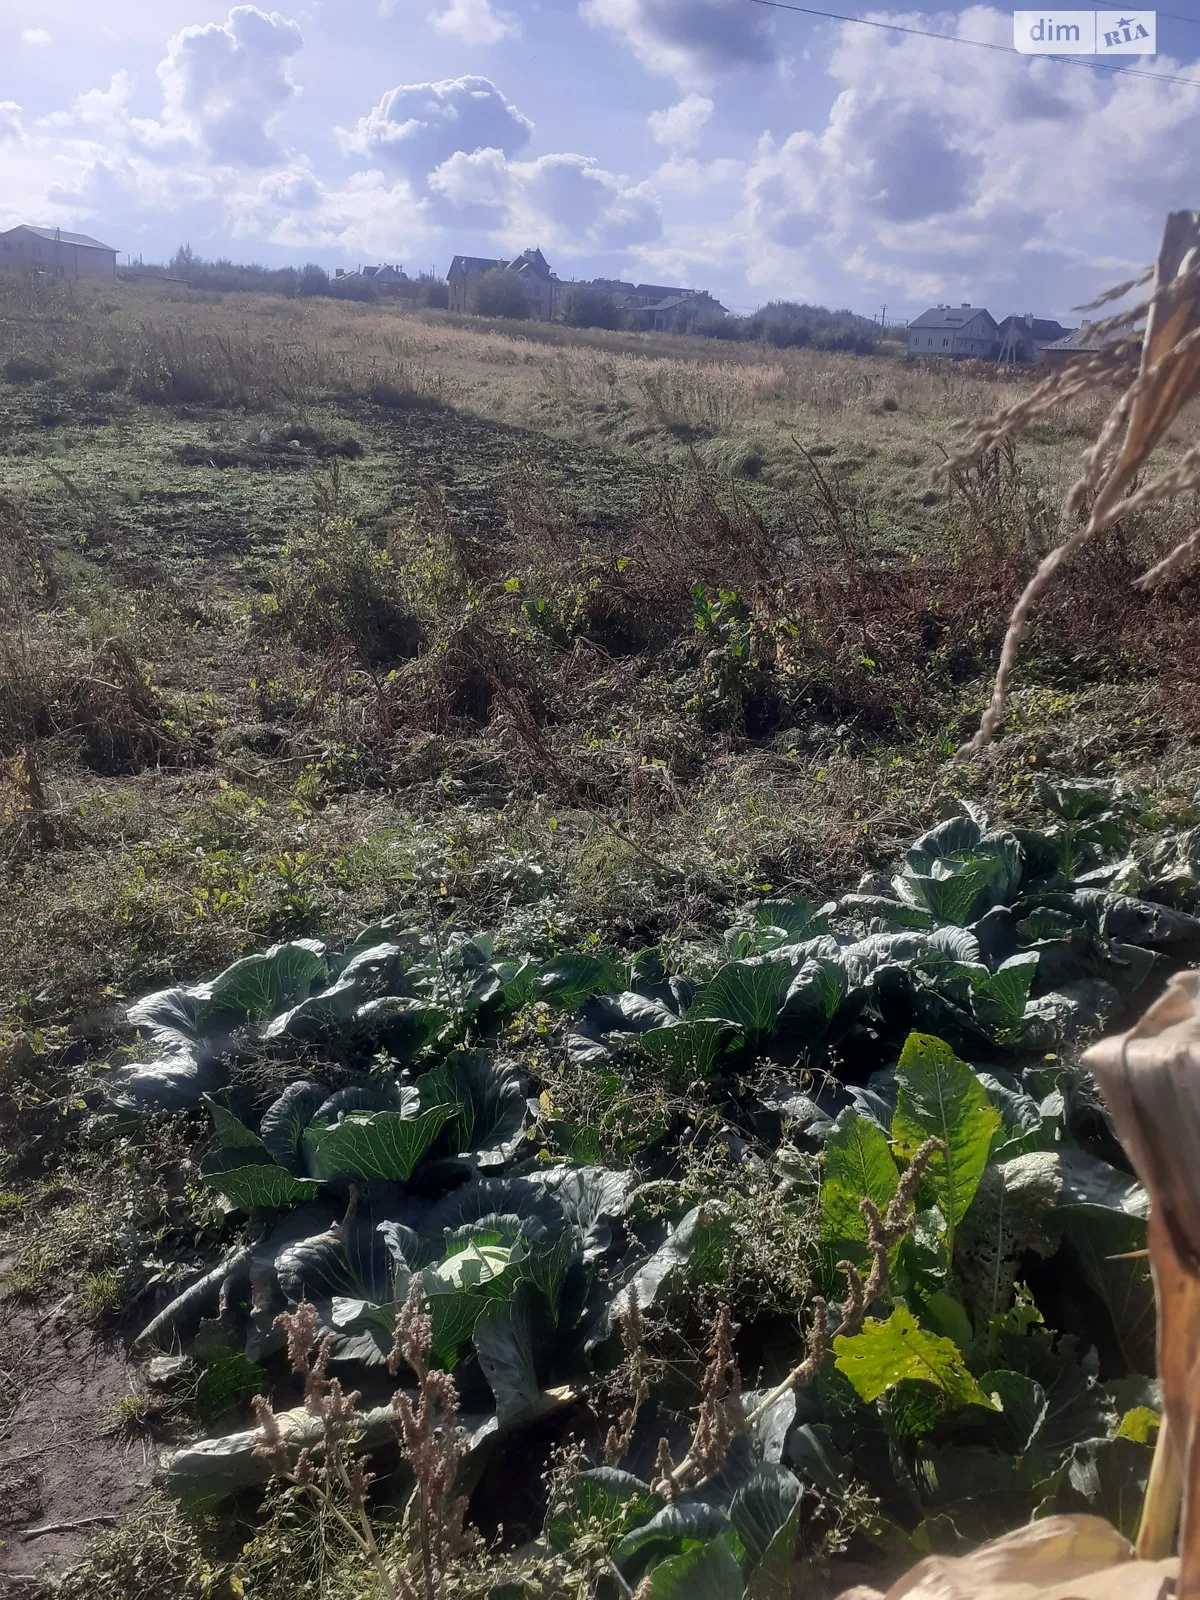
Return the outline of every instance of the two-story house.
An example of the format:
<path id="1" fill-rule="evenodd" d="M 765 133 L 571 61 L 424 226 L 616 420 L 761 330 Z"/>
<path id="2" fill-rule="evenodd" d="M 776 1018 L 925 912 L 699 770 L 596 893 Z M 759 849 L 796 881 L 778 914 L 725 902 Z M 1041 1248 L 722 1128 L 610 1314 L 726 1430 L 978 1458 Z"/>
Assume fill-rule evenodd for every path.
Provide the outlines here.
<path id="1" fill-rule="evenodd" d="M 908 349 L 910 354 L 965 359 L 970 358 L 986 360 L 996 358 L 999 342 L 999 328 L 995 320 L 987 310 L 965 303 L 957 307 L 942 305 L 928 310 L 908 324 Z"/>
<path id="2" fill-rule="evenodd" d="M 552 321 L 556 312 L 561 285 L 539 248 L 526 250 L 511 260 L 455 255 L 447 274 L 449 311 L 463 314 L 472 311 L 472 281 L 494 271 L 508 272 L 517 278 L 525 295 L 530 320 Z"/>

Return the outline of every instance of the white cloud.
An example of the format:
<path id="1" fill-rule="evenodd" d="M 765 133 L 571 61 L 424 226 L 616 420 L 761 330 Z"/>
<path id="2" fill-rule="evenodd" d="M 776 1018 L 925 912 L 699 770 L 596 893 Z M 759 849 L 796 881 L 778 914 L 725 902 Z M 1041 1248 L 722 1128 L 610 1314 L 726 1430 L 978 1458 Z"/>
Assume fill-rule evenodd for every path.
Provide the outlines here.
<path id="1" fill-rule="evenodd" d="M 22 29 L 20 37 L 23 44 L 30 47 L 47 47 L 53 43 L 53 35 L 44 28 L 35 28 L 31 27 Z"/>
<path id="2" fill-rule="evenodd" d="M 387 92 L 367 116 L 360 119 L 353 130 L 337 130 L 345 150 L 394 167 L 413 178 L 422 178 L 457 153 L 493 149 L 512 155 L 529 141 L 534 125 L 512 105 L 489 79 L 475 75 L 438 82 L 399 86 Z"/>
<path id="3" fill-rule="evenodd" d="M 567 253 L 620 248 L 657 238 L 661 231 L 661 212 L 657 195 L 648 183 L 631 184 L 602 168 L 590 158 L 575 154 L 552 154 L 527 162 L 509 161 L 500 150 L 486 149 L 472 153 L 458 152 L 430 175 L 429 184 L 441 218 L 488 231 L 510 244 L 539 242 Z"/>
<path id="4" fill-rule="evenodd" d="M 15 101 L 0 101 L 0 142 L 11 141 L 21 141 L 23 137 L 21 118 L 22 107 Z"/>
<path id="5" fill-rule="evenodd" d="M 456 38 L 467 45 L 489 46 L 521 32 L 519 20 L 509 12 L 493 10 L 489 0 L 451 0 L 445 10 L 431 12 L 428 19 L 435 30 L 444 36 Z"/>
<path id="6" fill-rule="evenodd" d="M 184 134 L 218 161 L 264 167 L 284 154 L 272 128 L 298 91 L 290 77 L 290 59 L 304 43 L 299 25 L 276 12 L 265 13 L 252 5 L 233 7 L 225 23 L 186 27 L 169 42 L 166 56 L 157 69 L 164 93 L 163 127 L 167 132 Z"/>
<path id="7" fill-rule="evenodd" d="M 777 59 L 772 20 L 749 7 L 744 0 L 580 0 L 580 14 L 592 24 L 606 27 L 620 34 L 640 62 L 650 70 L 699 87 L 732 68 L 770 65 Z"/>
<path id="8" fill-rule="evenodd" d="M 691 92 L 681 101 L 664 110 L 651 112 L 647 120 L 653 140 L 678 151 L 692 150 L 699 144 L 705 125 L 712 115 L 714 108 L 713 100 Z"/>
<path id="9" fill-rule="evenodd" d="M 673 153 L 668 160 L 661 164 L 654 174 L 654 181 L 658 187 L 679 195 L 711 196 L 720 189 L 742 189 L 746 172 L 746 162 L 733 158 L 717 158 L 711 161 L 701 161 L 692 156 Z"/>
<path id="10" fill-rule="evenodd" d="M 1165 210 L 1194 203 L 1194 152 L 1200 142 L 1200 90 L 1066 70 L 1050 62 L 938 46 L 929 40 L 845 31 L 828 69 L 842 87 L 823 128 L 763 140 L 747 175 L 746 251 L 750 280 L 773 284 L 810 267 L 822 252 L 840 274 L 873 291 L 889 289 L 910 298 L 994 298 L 1005 309 L 1031 309 L 1048 295 L 1065 311 L 1062 298 L 1113 274 L 1107 267 L 1080 277 L 1080 263 L 1127 250 L 1133 240 L 1148 257 Z M 1009 16 L 979 5 L 955 19 L 963 37 L 1006 40 Z M 907 15 L 897 20 L 930 27 L 930 19 Z"/>

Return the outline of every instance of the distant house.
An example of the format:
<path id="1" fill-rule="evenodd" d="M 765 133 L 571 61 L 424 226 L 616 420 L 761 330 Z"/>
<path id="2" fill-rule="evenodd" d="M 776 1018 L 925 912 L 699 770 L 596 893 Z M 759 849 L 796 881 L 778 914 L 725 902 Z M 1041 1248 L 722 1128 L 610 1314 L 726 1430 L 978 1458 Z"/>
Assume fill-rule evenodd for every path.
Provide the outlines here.
<path id="1" fill-rule="evenodd" d="M 998 326 L 999 347 L 996 358 L 1002 363 L 1022 363 L 1040 360 L 1044 349 L 1073 332 L 1054 319 L 1040 318 L 1028 313 L 1021 316 L 1011 315 L 1003 319 Z"/>
<path id="2" fill-rule="evenodd" d="M 89 236 L 59 229 L 20 224 L 0 234 L 0 272 L 11 275 L 41 272 L 66 279 L 113 279 L 116 275 L 116 250 Z"/>
<path id="3" fill-rule="evenodd" d="M 1116 331 L 1101 335 L 1096 333 L 1094 324 L 1084 323 L 1080 328 L 1073 330 L 1061 338 L 1045 345 L 1039 357 L 1045 364 L 1056 367 L 1065 366 L 1072 358 L 1097 352 L 1127 336 L 1126 331 Z"/>
<path id="4" fill-rule="evenodd" d="M 706 313 L 714 317 L 727 315 L 726 309 L 707 292 L 687 289 L 668 291 L 659 298 L 649 299 L 643 304 L 626 306 L 626 316 L 630 326 L 648 331 L 668 332 L 687 327 L 695 314 Z"/>
<path id="5" fill-rule="evenodd" d="M 998 346 L 998 325 L 987 310 L 964 303 L 957 307 L 942 305 L 928 310 L 908 324 L 908 349 L 910 354 L 960 359 L 971 358 L 987 360 L 996 357 Z"/>
<path id="6" fill-rule="evenodd" d="M 552 321 L 557 310 L 561 285 L 539 248 L 526 250 L 511 260 L 455 255 L 447 275 L 450 311 L 464 315 L 472 309 L 472 282 L 490 272 L 499 271 L 512 274 L 518 279 L 526 298 L 530 320 Z"/>

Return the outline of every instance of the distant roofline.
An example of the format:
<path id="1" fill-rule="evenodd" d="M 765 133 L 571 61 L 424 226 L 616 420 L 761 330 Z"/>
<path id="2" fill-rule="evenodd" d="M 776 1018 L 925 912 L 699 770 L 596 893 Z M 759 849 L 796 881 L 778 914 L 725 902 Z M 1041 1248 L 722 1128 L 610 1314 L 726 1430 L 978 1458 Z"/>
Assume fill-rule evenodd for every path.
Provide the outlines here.
<path id="1" fill-rule="evenodd" d="M 59 242 L 86 248 L 97 248 L 113 254 L 117 253 L 116 247 L 110 246 L 90 236 L 65 230 L 26 223 L 18 223 L 0 233 L 1 237 L 23 229 L 50 242 Z"/>

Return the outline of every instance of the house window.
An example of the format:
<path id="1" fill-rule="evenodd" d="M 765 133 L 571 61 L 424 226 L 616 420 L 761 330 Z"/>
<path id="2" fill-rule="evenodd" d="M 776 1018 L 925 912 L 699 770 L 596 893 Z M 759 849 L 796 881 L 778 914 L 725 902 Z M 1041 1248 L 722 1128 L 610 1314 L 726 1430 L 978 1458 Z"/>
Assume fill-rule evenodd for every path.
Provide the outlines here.
<path id="1" fill-rule="evenodd" d="M 950 342 L 949 338 L 943 338 L 942 343 L 943 347 L 948 346 Z"/>

